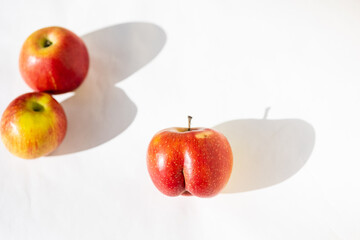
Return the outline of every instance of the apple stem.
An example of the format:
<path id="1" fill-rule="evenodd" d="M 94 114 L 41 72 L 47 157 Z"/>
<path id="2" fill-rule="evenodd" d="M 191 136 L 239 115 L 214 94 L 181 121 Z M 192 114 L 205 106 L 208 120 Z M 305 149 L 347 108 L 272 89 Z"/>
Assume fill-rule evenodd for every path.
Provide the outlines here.
<path id="1" fill-rule="evenodd" d="M 192 117 L 190 116 L 188 116 L 188 131 L 192 130 L 191 129 L 191 123 Z"/>

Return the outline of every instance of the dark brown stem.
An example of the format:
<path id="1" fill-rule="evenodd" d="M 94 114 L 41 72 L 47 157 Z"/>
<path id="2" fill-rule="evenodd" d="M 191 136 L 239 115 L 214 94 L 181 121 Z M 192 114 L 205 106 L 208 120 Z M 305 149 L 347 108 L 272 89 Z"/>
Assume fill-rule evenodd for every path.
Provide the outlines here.
<path id="1" fill-rule="evenodd" d="M 191 123 L 192 117 L 190 116 L 188 116 L 188 131 L 192 130 L 191 129 Z"/>

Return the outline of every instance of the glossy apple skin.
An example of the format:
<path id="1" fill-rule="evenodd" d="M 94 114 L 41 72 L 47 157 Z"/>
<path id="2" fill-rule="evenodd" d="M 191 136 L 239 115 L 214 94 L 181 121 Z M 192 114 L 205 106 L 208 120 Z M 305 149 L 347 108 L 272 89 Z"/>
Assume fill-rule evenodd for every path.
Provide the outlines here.
<path id="1" fill-rule="evenodd" d="M 13 154 L 21 158 L 28 159 L 37 158 L 48 154 L 57 148 L 63 140 L 65 136 L 67 128 L 67 121 L 65 113 L 60 104 L 50 95 L 46 93 L 35 92 L 21 95 L 12 101 L 3 113 L 0 124 L 1 138 L 6 148 Z"/>
<path id="2" fill-rule="evenodd" d="M 168 196 L 189 195 L 193 195 L 199 197 L 212 197 L 218 194 L 228 182 L 231 174 L 233 163 L 233 157 L 230 145 L 224 135 L 214 130 L 207 128 L 192 128 L 189 132 L 187 128 L 170 128 L 159 132 L 153 137 L 149 145 L 147 153 L 147 168 L 154 185 L 163 193 Z"/>
<path id="3" fill-rule="evenodd" d="M 86 77 L 89 67 L 89 55 L 86 46 L 82 39 L 72 32 L 64 28 L 58 27 L 48 27 L 39 30 L 31 34 L 24 43 L 21 50 L 19 60 L 19 66 L 20 72 L 24 80 L 33 90 L 38 91 L 47 92 L 53 94 L 58 94 L 72 91 L 79 87 Z M 51 42 L 50 46 L 47 45 Z"/>

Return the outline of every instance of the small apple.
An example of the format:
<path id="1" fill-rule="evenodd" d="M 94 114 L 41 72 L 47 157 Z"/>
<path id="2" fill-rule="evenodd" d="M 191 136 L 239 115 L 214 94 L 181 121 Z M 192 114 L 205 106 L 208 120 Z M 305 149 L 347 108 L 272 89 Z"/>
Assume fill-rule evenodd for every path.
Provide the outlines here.
<path id="1" fill-rule="evenodd" d="M 66 133 L 67 125 L 66 116 L 63 109 L 59 103 L 49 94 L 40 92 L 33 92 L 24 94 L 18 97 L 11 102 L 4 112 L 1 119 L 0 126 L 1 138 L 6 148 L 13 154 L 21 158 L 30 159 L 37 158 L 48 154 L 57 148 L 64 138 Z"/>
<path id="2" fill-rule="evenodd" d="M 72 32 L 64 28 L 58 27 L 48 27 L 36 31 L 27 38 L 23 45 L 20 53 L 19 64 L 20 72 L 24 80 L 33 90 L 57 94 L 68 92 L 77 88 L 84 80 L 87 74 L 89 66 L 89 55 L 85 44 L 81 38 Z"/>
<path id="3" fill-rule="evenodd" d="M 164 194 L 169 196 L 188 195 L 193 195 L 199 197 L 212 197 L 219 193 L 227 183 L 231 174 L 233 162 L 233 157 L 230 145 L 224 135 L 214 130 L 207 128 L 190 128 L 191 117 L 189 115 L 189 128 L 183 128 L 177 127 L 165 129 L 157 133 L 152 139 L 149 145 L 147 153 L 147 168 L 154 185 Z"/>

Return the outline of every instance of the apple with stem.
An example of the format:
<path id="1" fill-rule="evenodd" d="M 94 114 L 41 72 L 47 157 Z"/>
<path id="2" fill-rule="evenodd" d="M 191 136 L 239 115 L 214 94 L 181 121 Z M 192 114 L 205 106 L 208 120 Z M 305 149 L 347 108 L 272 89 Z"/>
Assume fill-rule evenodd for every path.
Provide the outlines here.
<path id="1" fill-rule="evenodd" d="M 159 191 L 168 196 L 189 195 L 200 197 L 212 197 L 218 194 L 226 185 L 230 177 L 233 164 L 233 157 L 231 147 L 229 143 L 224 135 L 212 129 L 206 128 L 191 128 L 191 118 L 189 115 L 188 120 L 188 128 L 176 127 L 165 129 L 155 134 L 150 142 L 147 153 L 147 165 L 148 171 L 153 182 Z"/>
<path id="2" fill-rule="evenodd" d="M 5 146 L 12 154 L 25 159 L 31 159 L 40 157 L 49 154 L 57 148 L 63 140 L 65 136 L 67 128 L 67 121 L 65 113 L 62 107 L 50 94 L 39 92 L 33 92 L 24 94 L 18 97 L 11 102 L 3 113 L 0 124 L 1 138 Z"/>
<path id="3" fill-rule="evenodd" d="M 36 31 L 29 36 L 24 43 L 20 52 L 19 65 L 20 72 L 24 80 L 33 90 L 38 91 L 47 92 L 53 94 L 58 94 L 72 91 L 79 87 L 84 80 L 87 74 L 89 66 L 89 55 L 85 44 L 82 39 L 71 31 L 61 27 L 47 27 Z"/>

